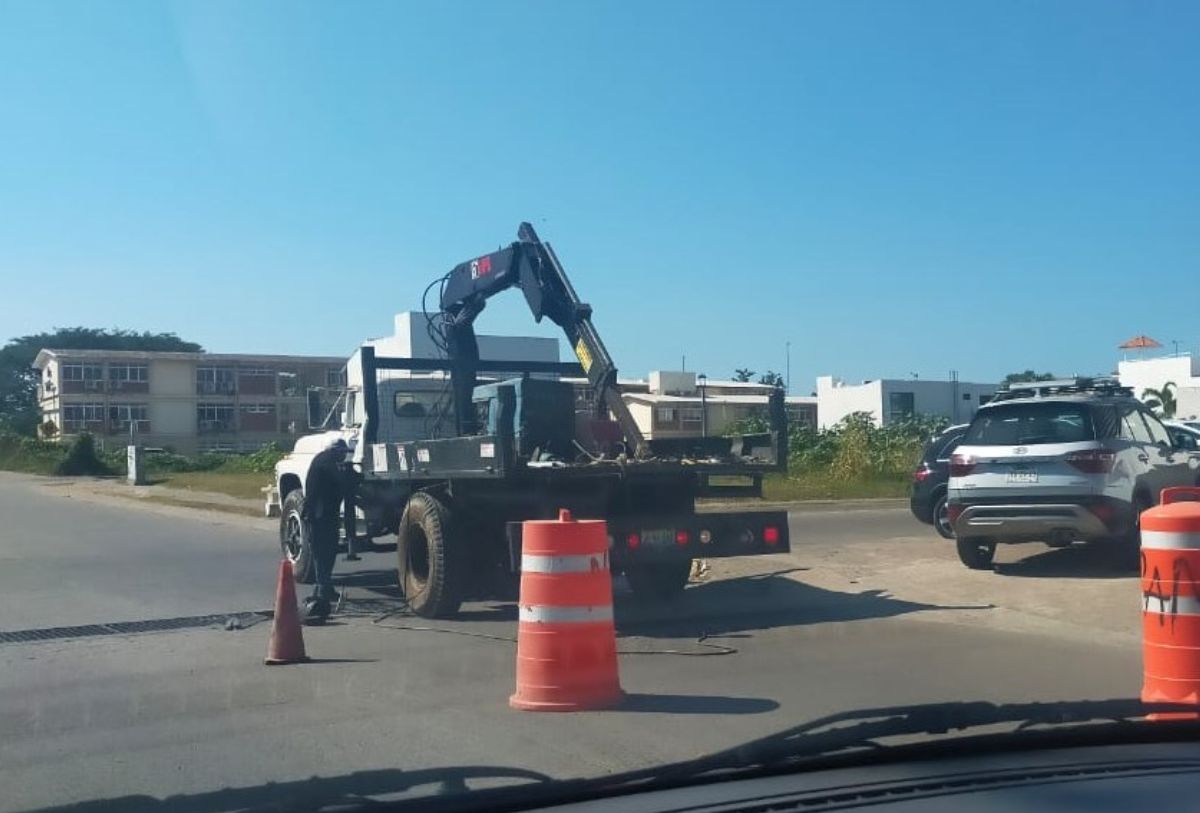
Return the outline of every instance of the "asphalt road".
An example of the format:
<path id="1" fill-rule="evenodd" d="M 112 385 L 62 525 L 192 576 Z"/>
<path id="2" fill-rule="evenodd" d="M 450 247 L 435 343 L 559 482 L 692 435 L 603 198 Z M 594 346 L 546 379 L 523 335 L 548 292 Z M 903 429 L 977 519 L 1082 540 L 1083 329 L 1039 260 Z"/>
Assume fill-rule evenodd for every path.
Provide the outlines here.
<path id="1" fill-rule="evenodd" d="M 452 624 L 379 616 L 395 605 L 382 558 L 344 579 L 349 611 L 334 625 L 304 632 L 313 664 L 264 668 L 267 625 L 230 632 L 217 628 L 0 646 L 0 810 L 26 810 L 86 800 L 150 801 L 169 797 L 193 810 L 225 809 L 369 789 L 398 791 L 459 766 L 532 770 L 556 777 L 593 775 L 676 760 L 735 745 L 826 713 L 882 705 L 953 700 L 1092 699 L 1135 696 L 1140 685 L 1136 578 L 1106 571 L 1080 551 L 1006 550 L 997 573 L 967 572 L 953 557 L 952 549 L 900 509 L 795 516 L 792 554 L 712 562 L 711 575 L 669 606 L 643 606 L 617 596 L 621 679 L 629 698 L 619 710 L 562 715 L 520 714 L 506 705 L 514 684 L 513 607 L 502 603 L 474 603 Z M 268 605 L 276 554 L 269 524 L 184 512 L 171 515 L 112 504 L 77 503 L 12 478 L 0 478 L 0 590 L 5 591 L 6 629 L 220 612 Z M 720 656 L 696 643 L 701 636 L 736 651 Z"/>
<path id="2" fill-rule="evenodd" d="M 55 484 L 9 474 L 0 474 L 0 595 L 5 597 L 0 630 L 15 630 L 118 621 L 129 621 L 270 608 L 278 548 L 268 524 L 241 521 L 234 517 L 183 512 L 131 510 L 129 504 L 84 500 L 57 494 Z"/>

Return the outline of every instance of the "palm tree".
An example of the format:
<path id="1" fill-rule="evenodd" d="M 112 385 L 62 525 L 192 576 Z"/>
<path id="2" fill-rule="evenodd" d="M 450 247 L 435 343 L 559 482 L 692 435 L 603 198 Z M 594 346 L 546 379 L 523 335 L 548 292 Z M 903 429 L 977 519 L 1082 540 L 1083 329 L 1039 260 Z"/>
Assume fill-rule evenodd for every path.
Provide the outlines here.
<path id="1" fill-rule="evenodd" d="M 1162 418 L 1171 418 L 1175 416 L 1177 404 L 1175 395 L 1173 391 L 1178 386 L 1173 382 L 1167 382 L 1159 389 L 1149 388 L 1143 389 L 1142 398 L 1146 405 Z"/>

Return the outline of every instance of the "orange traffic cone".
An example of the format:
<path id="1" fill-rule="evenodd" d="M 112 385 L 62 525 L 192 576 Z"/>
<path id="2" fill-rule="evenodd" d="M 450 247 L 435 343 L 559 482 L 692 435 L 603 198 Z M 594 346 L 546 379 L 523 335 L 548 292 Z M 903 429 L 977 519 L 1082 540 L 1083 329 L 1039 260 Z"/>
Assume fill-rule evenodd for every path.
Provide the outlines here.
<path id="1" fill-rule="evenodd" d="M 297 606 L 292 563 L 285 558 L 280 564 L 275 608 L 267 655 L 264 662 L 268 665 L 287 664 L 307 661 Z"/>
<path id="2" fill-rule="evenodd" d="M 593 520 L 574 521 L 565 509 L 557 521 L 530 520 L 523 523 L 516 680 L 516 692 L 509 698 L 512 708 L 531 711 L 570 711 L 608 708 L 620 703 L 624 696 L 619 683 L 606 522 Z"/>

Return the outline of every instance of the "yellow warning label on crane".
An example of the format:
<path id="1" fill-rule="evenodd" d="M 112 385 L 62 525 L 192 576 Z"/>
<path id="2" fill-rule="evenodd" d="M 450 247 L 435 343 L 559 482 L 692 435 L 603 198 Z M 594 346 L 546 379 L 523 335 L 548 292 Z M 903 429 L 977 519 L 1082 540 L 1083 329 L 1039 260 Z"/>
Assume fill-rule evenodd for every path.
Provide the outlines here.
<path id="1" fill-rule="evenodd" d="M 585 373 L 589 373 L 593 362 L 591 355 L 582 337 L 577 342 L 574 349 L 577 357 Z"/>

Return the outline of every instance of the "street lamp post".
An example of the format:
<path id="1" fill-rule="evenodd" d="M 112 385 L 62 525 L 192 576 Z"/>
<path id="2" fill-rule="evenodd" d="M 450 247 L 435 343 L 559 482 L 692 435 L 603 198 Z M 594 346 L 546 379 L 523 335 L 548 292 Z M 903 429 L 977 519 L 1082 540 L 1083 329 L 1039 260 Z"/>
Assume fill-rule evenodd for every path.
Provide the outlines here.
<path id="1" fill-rule="evenodd" d="M 699 385 L 701 405 L 701 419 L 702 437 L 707 437 L 708 422 L 707 417 L 706 392 L 707 376 L 702 373 L 698 375 L 697 380 Z"/>

